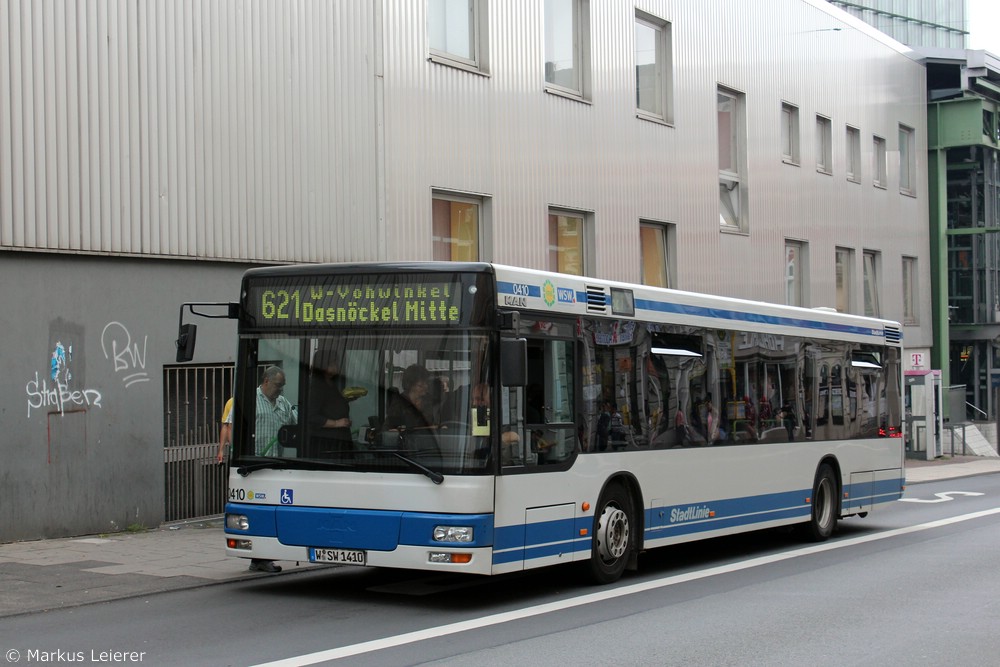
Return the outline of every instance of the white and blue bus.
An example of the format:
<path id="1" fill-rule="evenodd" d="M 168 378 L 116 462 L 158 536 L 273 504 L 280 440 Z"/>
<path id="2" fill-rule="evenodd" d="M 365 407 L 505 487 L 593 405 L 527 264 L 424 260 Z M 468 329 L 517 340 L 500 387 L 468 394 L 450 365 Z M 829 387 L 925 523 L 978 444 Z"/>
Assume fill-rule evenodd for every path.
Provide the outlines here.
<path id="1" fill-rule="evenodd" d="M 247 271 L 238 304 L 229 310 L 239 321 L 234 437 L 225 527 L 229 556 L 334 563 L 493 575 L 578 560 L 597 582 L 613 582 L 649 548 L 761 529 L 797 525 L 808 539 L 824 540 L 840 520 L 902 497 L 904 484 L 901 420 L 901 329 L 895 322 L 811 309 L 775 305 L 490 264 L 429 262 L 290 266 Z"/>

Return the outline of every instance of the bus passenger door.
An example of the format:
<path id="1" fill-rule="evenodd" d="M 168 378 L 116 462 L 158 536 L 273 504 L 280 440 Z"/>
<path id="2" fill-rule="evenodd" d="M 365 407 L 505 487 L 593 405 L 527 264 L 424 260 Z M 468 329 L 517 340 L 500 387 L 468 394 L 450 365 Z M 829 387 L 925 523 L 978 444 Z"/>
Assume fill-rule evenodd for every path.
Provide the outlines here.
<path id="1" fill-rule="evenodd" d="M 577 449 L 577 427 L 574 419 L 575 391 L 574 375 L 575 371 L 573 342 L 568 340 L 528 339 L 528 381 L 526 387 L 504 387 L 502 411 L 504 419 L 501 441 L 501 459 L 504 466 L 541 466 L 561 463 L 571 460 Z"/>

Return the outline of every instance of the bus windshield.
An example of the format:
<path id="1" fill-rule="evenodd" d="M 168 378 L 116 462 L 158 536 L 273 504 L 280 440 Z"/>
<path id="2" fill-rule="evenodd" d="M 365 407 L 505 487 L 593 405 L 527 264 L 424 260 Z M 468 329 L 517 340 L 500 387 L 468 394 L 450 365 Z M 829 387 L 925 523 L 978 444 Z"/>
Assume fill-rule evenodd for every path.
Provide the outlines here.
<path id="1" fill-rule="evenodd" d="M 301 335 L 245 334 L 241 339 L 241 355 L 247 369 L 256 368 L 256 377 L 240 382 L 244 416 L 236 416 L 237 465 L 257 469 L 269 467 L 434 474 L 484 474 L 491 470 L 489 394 L 489 337 L 464 331 L 395 331 L 387 332 L 346 330 L 310 331 Z"/>

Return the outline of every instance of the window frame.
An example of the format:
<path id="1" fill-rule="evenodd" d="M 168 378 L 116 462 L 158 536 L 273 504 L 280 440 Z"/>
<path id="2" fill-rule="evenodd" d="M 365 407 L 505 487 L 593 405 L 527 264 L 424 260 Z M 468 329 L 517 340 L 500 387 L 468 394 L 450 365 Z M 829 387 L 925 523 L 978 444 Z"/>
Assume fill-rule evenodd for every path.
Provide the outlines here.
<path id="1" fill-rule="evenodd" d="M 676 287 L 676 225 L 643 219 L 640 222 L 640 284 L 671 289 Z M 650 247 L 649 239 L 643 239 L 643 230 L 652 230 L 658 234 L 658 238 L 655 242 L 659 247 L 663 263 L 661 269 L 665 284 L 657 285 L 647 281 L 647 255 L 646 250 Z"/>
<path id="2" fill-rule="evenodd" d="M 785 304 L 800 307 L 808 307 L 808 242 L 792 239 L 785 239 Z M 797 258 L 789 259 L 789 251 L 797 253 Z M 794 291 L 799 303 L 793 303 L 791 297 Z"/>
<path id="3" fill-rule="evenodd" d="M 882 292 L 881 283 L 881 252 L 873 250 L 864 250 L 862 255 L 863 261 L 863 301 L 864 315 L 868 317 L 881 318 Z"/>
<path id="4" fill-rule="evenodd" d="M 479 74 L 489 74 L 488 51 L 488 15 L 486 0 L 466 0 L 469 14 L 469 36 L 470 40 L 469 49 L 472 57 L 468 57 L 440 48 L 435 48 L 432 44 L 432 30 L 431 23 L 436 0 L 428 0 L 426 21 L 428 52 L 428 60 L 439 64 L 457 68 Z M 437 0 L 445 11 L 447 10 L 446 0 Z M 448 16 L 442 16 L 442 20 L 447 21 Z"/>
<path id="5" fill-rule="evenodd" d="M 917 159 L 915 145 L 915 129 L 901 123 L 898 127 L 899 149 L 899 187 L 900 193 L 912 197 L 916 197 Z"/>
<path id="6" fill-rule="evenodd" d="M 633 55 L 635 60 L 636 102 L 636 114 L 638 118 L 673 125 L 673 63 L 672 40 L 672 24 L 668 21 L 643 11 L 636 9 L 634 19 L 634 42 Z M 661 111 L 654 111 L 642 107 L 640 92 L 643 88 L 639 85 L 638 40 L 635 36 L 635 31 L 642 25 L 655 31 L 654 40 L 654 74 L 653 79 L 657 84 L 653 97 L 657 99 Z"/>
<path id="7" fill-rule="evenodd" d="M 446 242 L 452 248 L 451 257 L 445 261 L 491 261 L 489 250 L 492 246 L 489 224 L 489 197 L 477 196 L 439 189 L 433 189 L 431 199 L 431 226 L 432 256 L 435 260 L 439 259 L 436 251 L 439 243 L 446 243 L 442 238 L 435 235 L 435 227 L 437 223 L 435 215 L 435 203 L 439 201 L 475 206 L 477 214 L 476 225 L 476 253 L 477 259 L 469 260 L 454 260 L 454 242 Z"/>
<path id="8" fill-rule="evenodd" d="M 589 276 L 593 269 L 595 259 L 592 255 L 594 247 L 592 213 L 561 207 L 549 207 L 547 218 L 548 229 L 547 234 L 546 257 L 546 270 L 570 275 Z M 558 218 L 571 218 L 580 220 L 579 241 L 579 253 L 580 273 L 572 273 L 560 269 L 560 253 L 564 252 L 569 249 L 559 245 L 559 238 L 553 239 L 553 229 L 558 236 Z M 555 263 L 551 262 L 555 257 Z"/>
<path id="9" fill-rule="evenodd" d="M 782 160 L 785 164 L 800 166 L 801 155 L 800 148 L 799 107 L 784 100 L 781 104 L 781 140 Z"/>
<path id="10" fill-rule="evenodd" d="M 918 275 L 917 270 L 918 258 L 909 256 L 902 256 L 902 289 L 903 293 L 902 306 L 903 310 L 902 315 L 904 325 L 919 325 L 918 310 Z"/>
<path id="11" fill-rule="evenodd" d="M 848 181 L 857 184 L 861 184 L 861 154 L 860 129 L 847 124 L 845 127 L 845 137 L 846 177 Z"/>
<path id="12" fill-rule="evenodd" d="M 873 135 L 873 176 L 872 174 L 874 188 L 887 189 L 887 156 L 886 143 L 884 138 L 877 135 Z"/>
<path id="13" fill-rule="evenodd" d="M 838 312 L 847 313 L 853 313 L 854 297 L 854 249 L 838 246 L 835 249 L 835 308 Z"/>
<path id="14" fill-rule="evenodd" d="M 827 175 L 833 175 L 832 134 L 832 118 L 820 114 L 816 114 L 816 168 L 817 172 Z"/>
<path id="15" fill-rule="evenodd" d="M 590 0 L 543 0 L 543 36 L 544 88 L 546 92 L 581 101 L 589 102 L 591 94 L 590 40 Z M 572 7 L 571 30 L 573 43 L 571 47 L 574 71 L 572 85 L 568 86 L 553 80 L 556 71 L 553 67 L 550 75 L 550 49 L 555 49 L 556 45 L 550 43 L 550 33 L 547 19 L 550 14 L 550 9 L 554 7 L 554 3 L 567 3 Z"/>
<path id="16" fill-rule="evenodd" d="M 719 168 L 720 220 L 720 232 L 747 234 L 749 230 L 746 178 L 747 141 L 746 136 L 746 109 L 744 93 L 719 84 L 716 89 L 717 123 L 717 156 Z M 723 166 L 723 127 L 721 121 L 723 115 L 722 106 L 724 102 L 721 98 L 727 98 L 731 103 L 728 137 L 729 147 L 729 165 Z M 727 220 L 727 212 L 733 221 Z"/>

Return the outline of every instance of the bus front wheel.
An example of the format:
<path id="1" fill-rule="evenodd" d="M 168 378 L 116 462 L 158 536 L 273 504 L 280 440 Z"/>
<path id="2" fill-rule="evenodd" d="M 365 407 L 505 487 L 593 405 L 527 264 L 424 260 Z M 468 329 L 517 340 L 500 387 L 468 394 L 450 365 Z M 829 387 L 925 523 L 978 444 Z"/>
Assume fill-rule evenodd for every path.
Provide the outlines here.
<path id="1" fill-rule="evenodd" d="M 613 484 L 606 489 L 595 513 L 590 564 L 590 576 L 596 583 L 605 584 L 618 580 L 624 571 L 631 556 L 634 540 L 632 533 L 633 527 L 633 514 L 631 497 L 621 484 Z"/>
<path id="2" fill-rule="evenodd" d="M 833 469 L 830 465 L 824 464 L 817 470 L 811 501 L 811 515 L 809 523 L 805 527 L 805 536 L 812 541 L 824 541 L 832 535 L 836 526 L 838 513 L 838 487 Z"/>

